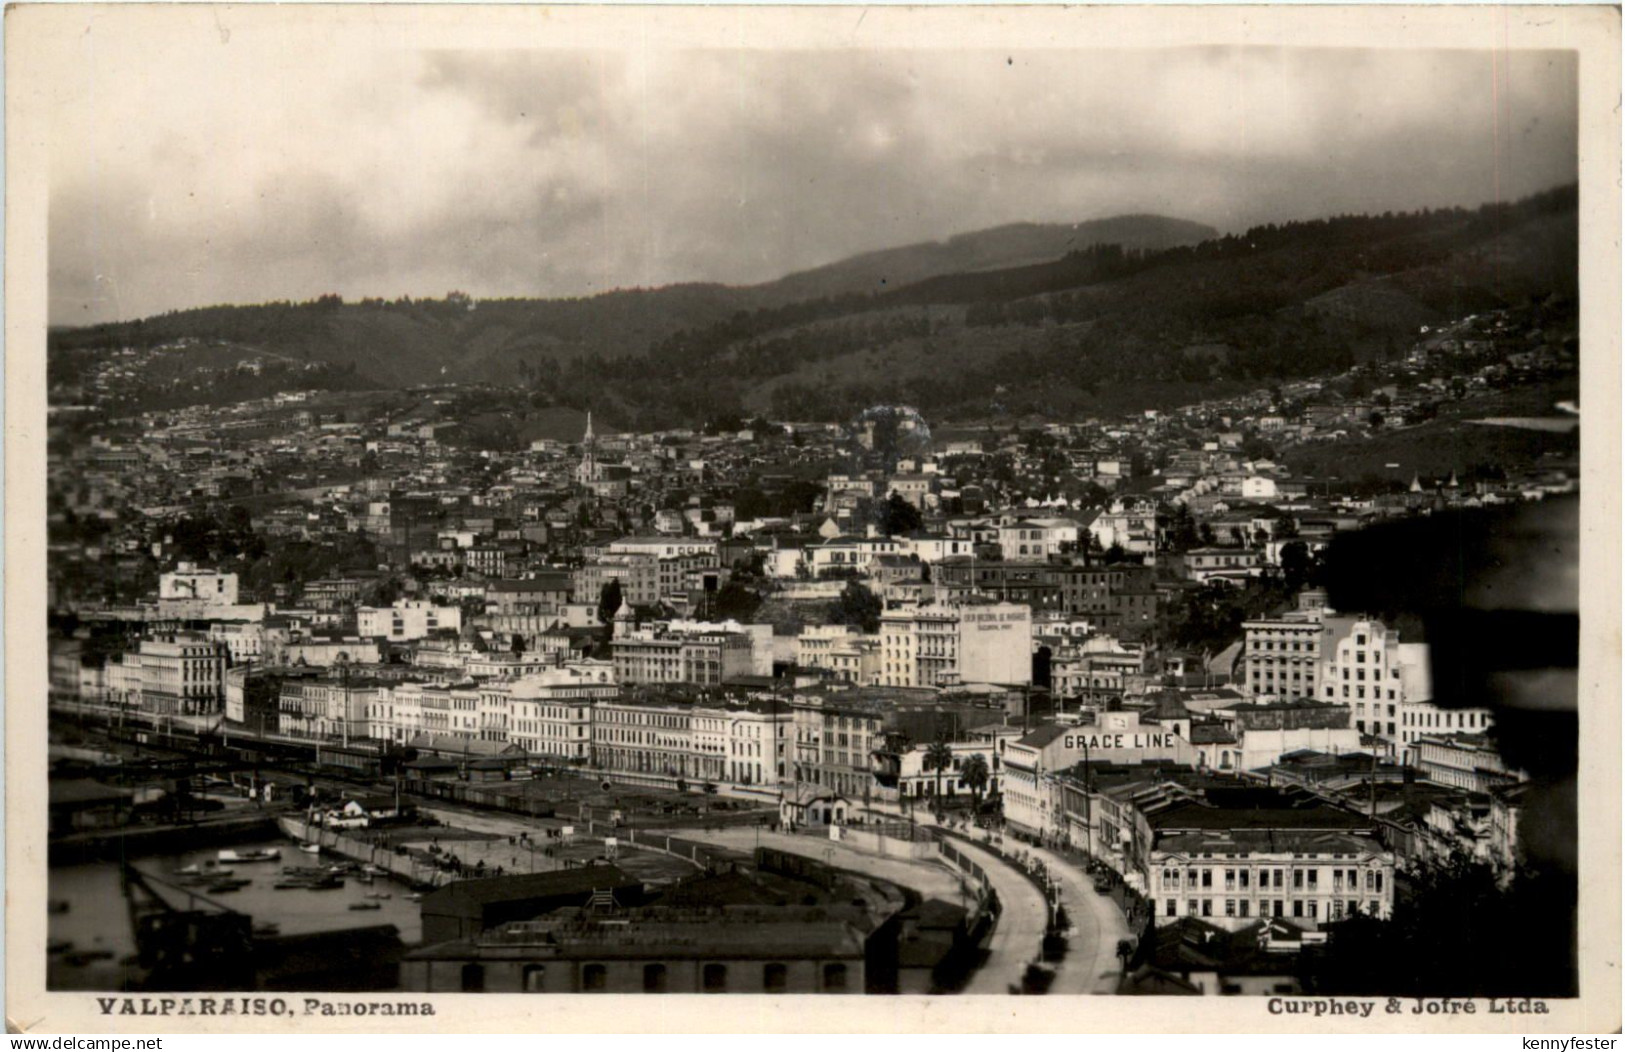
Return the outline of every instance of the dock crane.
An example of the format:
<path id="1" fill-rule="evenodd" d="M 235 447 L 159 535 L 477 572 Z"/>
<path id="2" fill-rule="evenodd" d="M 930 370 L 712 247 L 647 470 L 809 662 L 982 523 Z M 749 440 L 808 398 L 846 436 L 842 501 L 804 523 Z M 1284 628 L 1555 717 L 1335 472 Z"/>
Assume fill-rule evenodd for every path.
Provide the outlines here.
<path id="1" fill-rule="evenodd" d="M 252 918 L 192 891 L 145 873 L 127 862 L 122 866 L 122 884 L 136 941 L 138 962 L 148 975 L 142 987 L 154 990 L 251 990 L 255 988 L 255 960 Z M 160 886 L 184 897 L 185 907 L 179 907 L 157 891 Z"/>

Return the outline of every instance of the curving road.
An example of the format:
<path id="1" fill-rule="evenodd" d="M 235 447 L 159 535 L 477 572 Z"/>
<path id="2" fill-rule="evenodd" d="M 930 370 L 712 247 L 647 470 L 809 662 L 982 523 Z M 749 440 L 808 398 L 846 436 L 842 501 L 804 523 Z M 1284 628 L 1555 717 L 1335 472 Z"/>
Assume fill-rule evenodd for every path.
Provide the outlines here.
<path id="1" fill-rule="evenodd" d="M 1095 892 L 1091 878 L 1074 864 L 1045 849 L 1023 844 L 1023 850 L 1041 860 L 1060 885 L 1061 899 L 1072 927 L 1067 954 L 1051 991 L 1057 993 L 1094 994 L 1115 994 L 1121 974 L 1121 963 L 1116 954 L 1117 942 L 1129 935 L 1128 924 L 1114 901 Z"/>
<path id="2" fill-rule="evenodd" d="M 927 897 L 959 903 L 962 889 L 957 878 L 949 868 L 937 862 L 878 855 L 859 850 L 847 843 L 839 843 L 807 835 L 795 835 L 755 829 L 690 829 L 673 830 L 674 836 L 733 849 L 749 854 L 757 846 L 770 847 L 825 862 L 835 867 L 875 876 L 912 889 Z"/>
<path id="3" fill-rule="evenodd" d="M 1038 890 L 1022 875 L 992 855 L 959 841 L 955 844 L 984 868 L 1000 899 L 1002 910 L 989 941 L 987 956 L 968 982 L 963 993 L 1007 995 L 1011 985 L 1018 985 L 1028 963 L 1039 956 L 1048 910 Z M 839 868 L 872 875 L 912 889 L 925 896 L 952 902 L 961 902 L 961 885 L 955 871 L 942 860 L 926 861 L 879 855 L 850 846 L 808 836 L 760 832 L 760 844 L 824 861 Z M 687 830 L 679 831 L 685 838 L 748 851 L 757 844 L 756 830 Z"/>
<path id="4" fill-rule="evenodd" d="M 1000 900 L 1001 912 L 990 940 L 988 958 L 972 977 L 963 992 L 971 994 L 1008 994 L 1010 985 L 1019 986 L 1027 964 L 1040 958 L 1043 938 L 1048 918 L 1048 908 L 1041 894 L 1027 877 L 994 855 L 956 838 L 953 845 L 983 868 Z"/>

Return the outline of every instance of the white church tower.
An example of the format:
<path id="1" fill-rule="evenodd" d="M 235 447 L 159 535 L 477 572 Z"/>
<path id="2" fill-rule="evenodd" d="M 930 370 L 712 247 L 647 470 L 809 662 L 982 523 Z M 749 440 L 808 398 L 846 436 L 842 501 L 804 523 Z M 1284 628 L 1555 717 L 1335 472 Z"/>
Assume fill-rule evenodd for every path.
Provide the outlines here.
<path id="1" fill-rule="evenodd" d="M 595 440 L 592 424 L 592 416 L 589 410 L 587 417 L 587 423 L 582 442 L 583 448 L 582 460 L 576 471 L 576 481 L 584 486 L 600 480 L 602 472 L 596 457 Z"/>

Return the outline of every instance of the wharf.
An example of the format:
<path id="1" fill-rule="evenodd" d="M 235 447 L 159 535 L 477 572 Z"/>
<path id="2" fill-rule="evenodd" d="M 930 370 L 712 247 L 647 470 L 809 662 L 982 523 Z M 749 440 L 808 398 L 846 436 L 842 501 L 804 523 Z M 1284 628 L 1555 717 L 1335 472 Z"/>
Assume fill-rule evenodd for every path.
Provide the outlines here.
<path id="1" fill-rule="evenodd" d="M 53 866 L 178 853 L 216 845 L 223 846 L 265 839 L 276 835 L 278 830 L 274 815 L 256 811 L 252 813 L 205 819 L 192 823 L 151 826 L 139 826 L 74 833 L 51 839 L 48 844 L 48 860 Z"/>
<path id="2" fill-rule="evenodd" d="M 282 834 L 302 843 L 317 843 L 324 853 L 332 853 L 353 861 L 370 863 L 385 870 L 414 887 L 437 887 L 452 880 L 451 874 L 423 862 L 411 854 L 398 854 L 389 848 L 310 823 L 293 816 L 284 816 L 277 819 L 276 824 Z"/>

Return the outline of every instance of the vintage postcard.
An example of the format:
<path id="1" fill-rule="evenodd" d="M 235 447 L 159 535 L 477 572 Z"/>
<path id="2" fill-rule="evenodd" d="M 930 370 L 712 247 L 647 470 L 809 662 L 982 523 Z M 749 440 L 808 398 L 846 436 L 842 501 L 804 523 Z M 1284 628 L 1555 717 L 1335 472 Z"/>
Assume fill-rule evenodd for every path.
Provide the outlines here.
<path id="1" fill-rule="evenodd" d="M 5 845 L 7 1026 L 22 1032 L 837 1031 L 1617 1032 L 1620 1024 L 1619 13 L 1615 7 L 603 7 L 19 4 L 6 9 Z"/>

